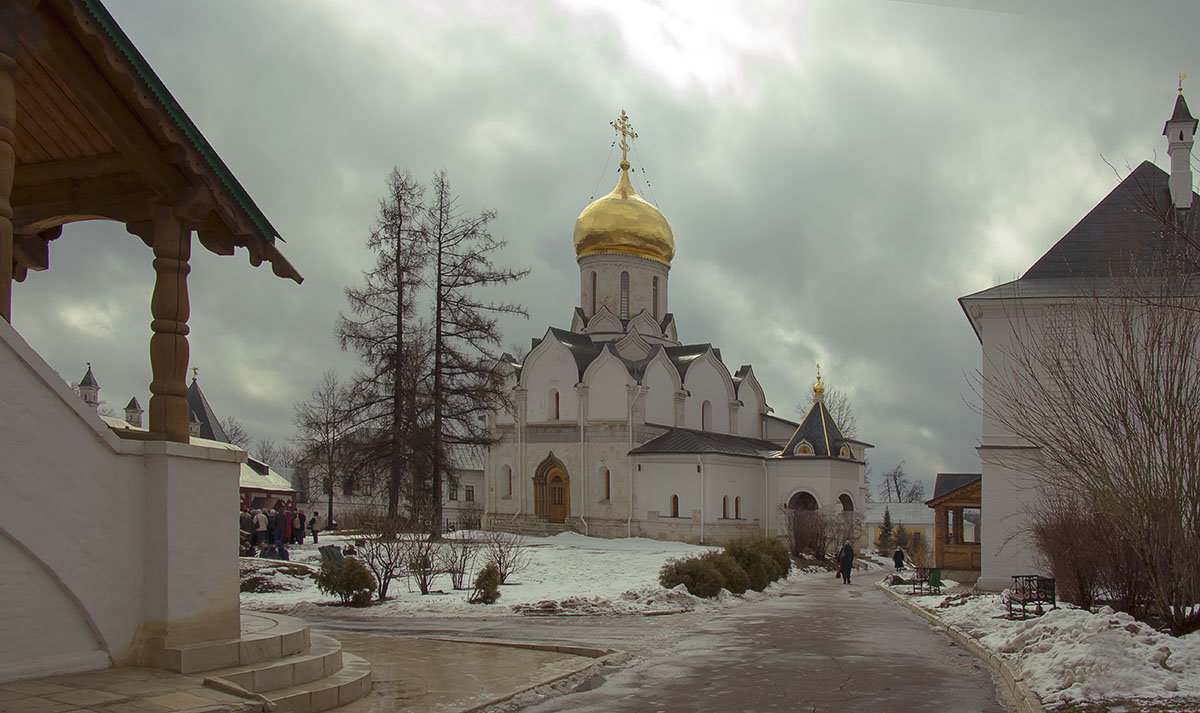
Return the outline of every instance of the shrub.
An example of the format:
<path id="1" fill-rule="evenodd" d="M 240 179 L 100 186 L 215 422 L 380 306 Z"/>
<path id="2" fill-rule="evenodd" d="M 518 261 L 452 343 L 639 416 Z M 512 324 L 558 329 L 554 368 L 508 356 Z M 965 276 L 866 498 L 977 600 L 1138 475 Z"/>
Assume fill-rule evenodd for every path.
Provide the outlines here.
<path id="1" fill-rule="evenodd" d="M 759 544 L 760 540 L 735 539 L 728 544 L 725 551 L 739 564 L 749 577 L 749 586 L 756 591 L 762 591 L 772 582 L 784 575 L 786 571 L 772 555 L 768 554 L 766 546 Z"/>
<path id="2" fill-rule="evenodd" d="M 314 577 L 319 590 L 326 594 L 337 594 L 341 599 L 343 605 L 354 605 L 359 606 L 369 603 L 372 592 L 376 590 L 376 581 L 372 574 L 361 561 L 353 557 L 347 557 L 340 564 L 332 560 L 323 561 L 320 569 Z"/>
<path id="3" fill-rule="evenodd" d="M 791 569 L 792 565 L 792 561 L 787 549 L 783 542 L 778 539 L 765 537 L 752 540 L 750 544 L 752 548 L 761 552 L 776 563 L 781 573 L 777 579 L 787 576 Z"/>
<path id="4" fill-rule="evenodd" d="M 683 584 L 689 593 L 696 597 L 710 598 L 715 596 L 727 585 L 721 572 L 712 560 L 701 557 L 670 560 L 660 570 L 660 584 L 664 587 L 670 589 Z"/>
<path id="5" fill-rule="evenodd" d="M 479 571 L 475 579 L 473 592 L 467 600 L 472 603 L 493 604 L 500 598 L 499 587 L 501 583 L 500 571 L 495 564 L 489 563 Z"/>
<path id="6" fill-rule="evenodd" d="M 519 535 L 505 532 L 494 531 L 485 533 L 483 538 L 487 561 L 495 565 L 500 576 L 502 584 L 507 582 L 513 575 L 525 570 L 531 562 L 531 553 L 524 538 Z"/>
<path id="7" fill-rule="evenodd" d="M 735 594 L 742 594 L 750 587 L 750 579 L 746 572 L 738 562 L 726 552 L 714 552 L 703 554 L 700 559 L 710 561 L 720 573 L 724 581 L 724 588 Z"/>

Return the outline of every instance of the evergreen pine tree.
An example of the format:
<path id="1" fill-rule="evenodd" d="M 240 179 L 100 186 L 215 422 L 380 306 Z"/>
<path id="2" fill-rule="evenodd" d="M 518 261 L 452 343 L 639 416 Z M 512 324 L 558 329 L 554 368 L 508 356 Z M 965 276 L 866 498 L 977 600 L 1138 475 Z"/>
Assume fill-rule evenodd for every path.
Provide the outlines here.
<path id="1" fill-rule="evenodd" d="M 877 551 L 881 554 L 886 556 L 891 554 L 895 544 L 893 537 L 893 525 L 890 513 L 889 508 L 885 507 L 885 511 L 882 523 L 879 530 L 876 542 Z"/>

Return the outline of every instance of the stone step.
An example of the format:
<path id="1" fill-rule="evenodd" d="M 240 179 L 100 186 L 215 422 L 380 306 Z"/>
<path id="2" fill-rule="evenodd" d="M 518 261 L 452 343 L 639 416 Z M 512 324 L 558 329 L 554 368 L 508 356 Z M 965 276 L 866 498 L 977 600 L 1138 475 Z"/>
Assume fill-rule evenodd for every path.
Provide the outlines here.
<path id="1" fill-rule="evenodd" d="M 319 680 L 269 692 L 265 694 L 276 706 L 277 713 L 318 713 L 346 705 L 367 695 L 371 691 L 372 681 L 370 664 L 355 654 L 341 653 L 343 667 L 332 675 Z"/>
<path id="2" fill-rule="evenodd" d="M 263 693 L 316 681 L 336 673 L 343 668 L 342 644 L 334 638 L 318 634 L 310 634 L 311 645 L 307 651 L 278 659 L 258 662 L 242 666 L 208 672 L 208 678 L 220 679 L 250 692 Z"/>
<path id="3" fill-rule="evenodd" d="M 167 648 L 162 651 L 156 663 L 157 667 L 184 674 L 191 674 L 252 664 L 277 659 L 306 651 L 310 645 L 310 632 L 308 623 L 300 619 L 276 614 L 265 614 L 254 612 L 243 612 L 242 638 Z"/>

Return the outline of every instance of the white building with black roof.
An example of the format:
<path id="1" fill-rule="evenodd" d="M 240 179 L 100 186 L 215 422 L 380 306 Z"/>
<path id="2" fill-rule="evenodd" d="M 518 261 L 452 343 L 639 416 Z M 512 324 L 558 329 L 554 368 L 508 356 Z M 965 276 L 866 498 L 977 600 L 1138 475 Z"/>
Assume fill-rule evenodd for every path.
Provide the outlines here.
<path id="1" fill-rule="evenodd" d="M 982 473 L 982 571 L 978 587 L 997 591 L 1008 586 L 1012 576 L 1044 571 L 1030 538 L 1030 513 L 1043 499 L 1037 483 L 1046 473 L 1036 448 L 1008 430 L 995 416 L 1000 404 L 990 385 L 1003 379 L 1020 349 L 1022 334 L 1035 334 L 1056 324 L 1069 324 L 1081 319 L 1081 304 L 1091 297 L 1110 298 L 1124 276 L 1151 274 L 1167 254 L 1179 248 L 1172 242 L 1178 230 L 1195 236 L 1197 216 L 1188 210 L 1199 197 L 1192 190 L 1191 151 L 1197 120 L 1191 116 L 1181 88 L 1171 117 L 1164 126 L 1171 166 L 1170 173 L 1144 160 L 1018 279 L 958 299 L 980 343 L 982 355 L 982 435 L 979 449 Z M 1029 398 L 1055 398 L 1054 394 L 1041 393 Z"/>
<path id="2" fill-rule="evenodd" d="M 602 537 L 637 536 L 718 544 L 738 536 L 781 535 L 787 508 L 860 512 L 865 504 L 864 455 L 870 444 L 844 437 L 823 401 L 819 373 L 815 388 L 816 402 L 800 424 L 773 415 L 763 388 L 748 364 L 731 373 L 719 350 L 708 343 L 682 343 L 669 305 L 668 278 L 676 247 L 672 229 L 660 211 L 633 191 L 627 157 L 622 157 L 620 178 L 613 191 L 588 205 L 575 222 L 574 245 L 580 270 L 580 305 L 573 309 L 570 329 L 548 328 L 521 361 L 505 354 L 495 369 L 508 385 L 509 403 L 488 413 L 487 426 L 493 440 L 485 458 L 485 527 L 538 534 L 570 530 Z M 626 156 L 630 134 L 624 115 L 615 123 Z"/>

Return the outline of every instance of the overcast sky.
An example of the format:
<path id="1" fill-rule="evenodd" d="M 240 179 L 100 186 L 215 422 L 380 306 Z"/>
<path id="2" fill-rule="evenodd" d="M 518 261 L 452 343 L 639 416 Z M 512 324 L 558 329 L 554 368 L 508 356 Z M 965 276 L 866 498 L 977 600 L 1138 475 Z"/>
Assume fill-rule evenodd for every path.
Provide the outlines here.
<path id="1" fill-rule="evenodd" d="M 466 209 L 497 208 L 496 233 L 510 242 L 501 260 L 532 271 L 508 296 L 526 303 L 531 319 L 505 323 L 505 344 L 526 344 L 550 325 L 567 328 L 580 291 L 571 234 L 579 211 L 616 182 L 610 121 L 625 108 L 636 130 L 637 186 L 668 217 L 677 241 L 668 297 L 683 341 L 718 345 L 729 369 L 752 363 L 776 414 L 792 419 L 809 392 L 818 360 L 828 381 L 849 394 L 876 474 L 903 460 L 909 473 L 929 480 L 938 471 L 978 471 L 979 416 L 971 410 L 969 376 L 980 364 L 979 344 L 956 298 L 1019 276 L 1118 182 L 1110 161 L 1122 174 L 1145 159 L 1167 168 L 1162 126 L 1172 111 L 1179 72 L 1200 71 L 1200 4 L 1183 0 L 1138 1 L 835 0 L 740 2 L 577 0 L 530 2 L 215 0 L 194 3 L 106 0 L 110 11 L 287 242 L 281 248 L 306 279 L 302 287 L 249 265 L 244 252 L 219 258 L 193 243 L 191 361 L 217 415 L 237 417 L 254 438 L 288 439 L 293 409 L 328 367 L 348 376 L 357 365 L 333 340 L 333 323 L 371 259 L 364 246 L 389 169 L 395 165 L 423 179 L 445 167 Z M 132 395 L 148 403 L 151 252 L 115 224 L 81 223 L 51 245 L 51 269 L 14 286 L 14 325 L 66 380 L 76 384 L 91 360 L 107 404 L 120 410 Z"/>

